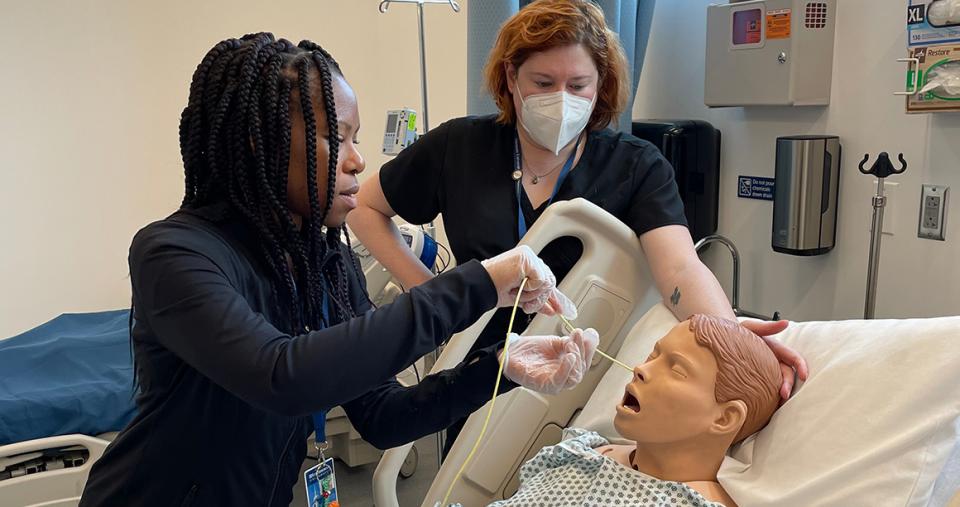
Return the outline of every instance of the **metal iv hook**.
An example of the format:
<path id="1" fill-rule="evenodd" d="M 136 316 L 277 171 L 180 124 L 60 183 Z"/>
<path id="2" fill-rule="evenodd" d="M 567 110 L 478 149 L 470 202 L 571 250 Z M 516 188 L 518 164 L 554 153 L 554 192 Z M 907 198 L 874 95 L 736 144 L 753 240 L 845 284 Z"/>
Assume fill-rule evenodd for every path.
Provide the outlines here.
<path id="1" fill-rule="evenodd" d="M 379 12 L 386 13 L 390 3 L 416 3 L 420 4 L 429 3 L 446 4 L 450 5 L 454 12 L 460 12 L 461 7 L 457 1 L 453 0 L 382 0 L 378 7 Z"/>
<path id="2" fill-rule="evenodd" d="M 891 162 L 887 152 L 881 152 L 877 159 L 869 170 L 865 170 L 865 165 L 869 158 L 869 153 L 865 154 L 863 159 L 858 166 L 861 173 L 874 175 L 878 178 L 885 178 L 894 174 L 900 174 L 906 171 L 908 165 L 902 153 L 897 156 L 901 164 L 901 168 L 897 171 Z"/>

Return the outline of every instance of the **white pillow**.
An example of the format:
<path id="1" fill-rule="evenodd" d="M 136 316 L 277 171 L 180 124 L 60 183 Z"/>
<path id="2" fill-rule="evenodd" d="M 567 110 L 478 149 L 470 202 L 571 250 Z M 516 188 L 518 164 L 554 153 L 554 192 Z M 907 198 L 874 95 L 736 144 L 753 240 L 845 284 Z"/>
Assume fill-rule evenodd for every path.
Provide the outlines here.
<path id="1" fill-rule="evenodd" d="M 960 417 L 960 317 L 928 319 L 792 323 L 778 338 L 805 356 L 812 375 L 777 412 L 766 429 L 733 449 L 720 470 L 719 479 L 729 494 L 742 507 L 765 505 L 790 506 L 923 506 L 929 503 L 934 484 L 958 438 L 957 422 Z M 610 368 L 575 424 L 615 437 L 612 421 L 615 406 L 630 375 L 620 368 Z M 644 361 L 655 342 L 677 322 L 666 308 L 658 304 L 638 322 L 617 358 L 631 365 Z M 941 477 L 937 488 L 960 488 L 960 477 Z"/>

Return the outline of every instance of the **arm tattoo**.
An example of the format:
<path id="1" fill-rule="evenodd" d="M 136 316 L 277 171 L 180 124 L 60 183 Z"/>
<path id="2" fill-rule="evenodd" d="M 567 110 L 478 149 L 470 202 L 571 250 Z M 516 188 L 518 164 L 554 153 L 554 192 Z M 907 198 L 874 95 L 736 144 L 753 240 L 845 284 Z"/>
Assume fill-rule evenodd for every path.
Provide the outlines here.
<path id="1" fill-rule="evenodd" d="M 670 299 L 674 307 L 676 307 L 679 303 L 681 297 L 681 293 L 679 287 L 675 287 L 674 291 Z"/>

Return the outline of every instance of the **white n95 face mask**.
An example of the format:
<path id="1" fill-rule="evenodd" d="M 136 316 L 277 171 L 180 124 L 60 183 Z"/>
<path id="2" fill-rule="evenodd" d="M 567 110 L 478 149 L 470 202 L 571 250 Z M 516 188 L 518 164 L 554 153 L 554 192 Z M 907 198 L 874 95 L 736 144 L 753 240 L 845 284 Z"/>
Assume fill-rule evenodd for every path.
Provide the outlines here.
<path id="1" fill-rule="evenodd" d="M 562 148 L 568 144 L 584 130 L 590 118 L 596 98 L 590 100 L 562 91 L 530 95 L 525 98 L 521 95 L 522 110 L 519 119 L 520 123 L 535 142 L 542 147 L 551 151 L 557 155 Z"/>

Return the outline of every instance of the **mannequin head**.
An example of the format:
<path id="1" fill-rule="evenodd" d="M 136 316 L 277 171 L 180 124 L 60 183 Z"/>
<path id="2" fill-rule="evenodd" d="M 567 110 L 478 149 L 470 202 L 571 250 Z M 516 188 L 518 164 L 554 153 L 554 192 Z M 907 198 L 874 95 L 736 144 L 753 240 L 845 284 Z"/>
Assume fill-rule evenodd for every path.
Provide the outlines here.
<path id="1" fill-rule="evenodd" d="M 693 444 L 699 448 L 724 450 L 763 428 L 776 409 L 779 401 L 778 389 L 781 382 L 779 363 L 767 345 L 756 335 L 737 323 L 726 319 L 696 314 L 690 320 L 682 322 L 659 340 L 646 362 L 635 367 L 633 380 L 627 385 L 623 401 L 617 408 L 615 427 L 622 436 L 643 445 Z"/>

